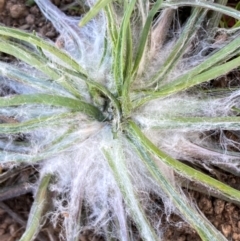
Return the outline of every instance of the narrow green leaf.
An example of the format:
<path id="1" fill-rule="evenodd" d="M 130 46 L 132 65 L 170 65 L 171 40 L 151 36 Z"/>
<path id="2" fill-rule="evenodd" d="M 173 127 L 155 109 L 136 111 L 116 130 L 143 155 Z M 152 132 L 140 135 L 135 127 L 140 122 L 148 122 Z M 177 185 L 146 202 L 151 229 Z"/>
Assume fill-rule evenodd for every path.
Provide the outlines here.
<path id="1" fill-rule="evenodd" d="M 129 122 L 129 132 L 133 137 L 133 139 L 136 139 L 142 145 L 152 154 L 157 157 L 168 166 L 181 175 L 182 175 L 189 179 L 200 183 L 207 186 L 208 188 L 212 188 L 228 198 L 237 202 L 240 204 L 240 191 L 237 190 L 221 182 L 216 180 L 209 176 L 173 158 L 159 149 L 143 134 L 139 128 L 134 122 L 130 121 Z"/>
<path id="2" fill-rule="evenodd" d="M 139 121 L 144 127 L 144 123 L 148 123 L 147 124 L 146 128 L 161 129 L 171 129 L 171 130 L 180 128 L 187 129 L 200 130 L 202 131 L 218 129 L 219 128 L 223 130 L 225 129 L 228 130 L 239 130 L 240 126 L 240 117 L 231 116 L 225 117 L 168 117 L 164 116 L 163 118 L 157 114 L 155 115 L 151 113 L 147 113 L 149 114 L 145 116 L 141 116 L 141 119 L 145 120 L 143 122 Z"/>
<path id="3" fill-rule="evenodd" d="M 70 147 L 71 147 L 75 144 L 79 144 L 83 142 L 93 133 L 95 133 L 101 129 L 105 125 L 84 125 L 81 130 L 75 126 L 71 126 L 71 122 L 69 129 L 62 134 L 56 137 L 54 140 L 47 143 L 44 146 L 39 152 L 27 153 L 18 153 L 18 150 L 0 150 L 0 159 L 2 163 L 13 162 L 19 163 L 23 162 L 32 164 L 45 159 L 50 158 L 56 155 L 58 155 L 65 151 Z M 66 125 L 66 120 L 65 123 Z"/>
<path id="4" fill-rule="evenodd" d="M 74 111 L 78 111 L 88 115 L 88 116 L 93 117 L 98 120 L 102 121 L 104 120 L 104 116 L 102 114 L 97 108 L 92 105 L 85 102 L 67 97 L 60 96 L 56 95 L 40 94 L 33 94 L 31 95 L 17 95 L 5 97 L 0 98 L 0 106 L 2 107 L 11 106 L 15 106 L 29 104 L 40 104 L 49 105 L 68 108 Z"/>
<path id="5" fill-rule="evenodd" d="M 199 8 L 195 8 L 197 9 L 194 9 L 185 26 L 183 31 L 180 35 L 177 41 L 163 65 L 153 78 L 150 80 L 148 86 L 150 86 L 156 83 L 161 82 L 168 77 L 168 76 L 171 72 L 171 71 L 176 65 L 184 53 L 184 52 L 188 46 L 189 47 L 190 42 L 195 34 L 201 26 L 201 24 L 205 17 L 207 12 L 205 10 L 204 12 Z"/>
<path id="6" fill-rule="evenodd" d="M 240 64 L 240 57 L 237 57 L 232 60 L 218 66 L 210 68 L 210 69 L 197 75 L 193 77 L 191 77 L 187 75 L 182 76 L 172 82 L 169 86 L 165 87 L 163 87 L 161 91 L 157 92 L 161 95 L 160 92 L 164 93 L 164 94 L 168 93 L 167 95 L 179 92 L 184 90 L 189 89 L 189 88 L 204 82 L 209 81 L 216 78 L 229 72 L 233 69 L 238 67 Z"/>
<path id="7" fill-rule="evenodd" d="M 152 176 L 160 186 L 165 193 L 178 209 L 180 212 L 186 219 L 191 226 L 196 230 L 203 241 L 227 241 L 224 237 L 215 227 L 194 208 L 191 206 L 189 201 L 179 192 L 176 189 L 166 177 L 162 171 L 156 163 L 152 159 L 148 153 L 147 148 L 142 146 L 142 145 L 137 143 L 133 140 L 136 151 L 144 163 L 148 170 Z"/>
<path id="8" fill-rule="evenodd" d="M 155 91 L 143 92 L 135 99 L 133 104 L 134 108 L 135 108 L 151 100 L 158 98 L 165 97 L 190 88 L 191 87 L 216 78 L 229 72 L 240 65 L 240 57 L 235 58 L 225 63 L 215 67 L 209 68 L 214 64 L 216 64 L 217 60 L 221 60 L 223 56 L 228 57 L 231 53 L 234 49 L 235 51 L 235 45 L 238 41 L 240 45 L 240 39 L 238 38 L 233 41 L 227 46 L 219 51 L 201 64 L 190 71 L 174 80 L 170 83 L 162 86 L 160 91 Z M 231 51 L 227 53 L 222 51 L 222 50 Z M 234 48 L 229 49 L 230 45 Z M 205 72 L 201 72 L 205 70 Z M 233 44 L 234 41 L 234 46 Z"/>
<path id="9" fill-rule="evenodd" d="M 39 128 L 54 126 L 59 126 L 68 124 L 68 122 L 73 122 L 73 120 L 69 120 L 68 117 L 71 117 L 75 114 L 73 113 L 65 113 L 63 114 L 57 114 L 50 116 L 45 117 L 41 117 L 29 120 L 24 122 L 20 122 L 8 123 L 0 124 L 0 133 L 4 134 L 17 133 L 29 132 L 30 131 Z"/>
<path id="10" fill-rule="evenodd" d="M 144 241 L 155 241 L 159 240 L 152 228 L 143 211 L 136 195 L 126 167 L 124 154 L 121 147 L 121 142 L 114 140 L 115 143 L 107 148 L 103 148 L 103 152 L 108 162 L 117 183 L 120 189 L 123 196 L 125 202 L 128 207 L 132 217 L 138 228 Z"/>
<path id="11" fill-rule="evenodd" d="M 113 54 L 115 53 L 115 49 L 117 42 L 118 35 L 117 26 L 116 28 L 117 24 L 115 18 L 115 16 L 112 5 L 111 3 L 105 7 L 105 11 L 107 19 L 107 24 L 109 35 L 110 36 L 113 48 Z"/>
<path id="12" fill-rule="evenodd" d="M 149 34 L 150 30 L 152 26 L 152 22 L 155 15 L 160 8 L 163 1 L 161 0 L 157 0 L 154 4 L 149 13 L 147 16 L 146 22 L 143 29 L 140 37 L 139 44 L 137 51 L 136 57 L 134 63 L 133 69 L 132 72 L 132 76 L 134 76 L 137 71 L 137 70 L 142 59 L 142 58 L 145 48 Z"/>
<path id="13" fill-rule="evenodd" d="M 182 0 L 174 1 L 176 0 L 171 0 L 169 1 L 164 1 L 164 2 L 161 7 L 162 8 L 176 7 L 191 6 L 200 7 L 215 11 L 232 17 L 236 19 L 240 19 L 240 12 L 234 9 L 220 4 L 214 3 L 210 1 L 200 0 Z"/>
<path id="14" fill-rule="evenodd" d="M 130 19 L 137 0 L 131 0 L 131 1 L 128 5 L 125 11 L 120 30 L 117 41 L 116 49 L 116 53 L 114 61 L 114 76 L 116 83 L 116 87 L 119 95 L 121 95 L 122 91 L 122 86 L 124 82 L 124 76 L 125 62 L 125 58 L 128 54 L 125 50 L 126 41 L 128 34 L 127 34 L 129 30 Z"/>
<path id="15" fill-rule="evenodd" d="M 123 114 L 124 116 L 128 116 L 130 112 L 131 106 L 130 98 L 129 94 L 131 79 L 132 60 L 133 53 L 132 52 L 132 47 L 133 49 L 132 42 L 132 37 L 131 28 L 129 24 L 127 28 L 126 45 L 126 52 L 128 53 L 126 56 L 126 61 L 124 73 L 124 81 L 122 89 L 122 104 Z"/>
<path id="16" fill-rule="evenodd" d="M 42 38 L 38 37 L 34 34 L 27 33 L 17 29 L 0 26 L 0 35 L 11 37 L 21 40 L 25 41 L 28 43 L 33 44 L 50 53 L 57 57 L 57 58 L 63 62 L 68 64 L 69 66 L 70 67 L 79 72 L 83 74 L 85 74 L 85 70 L 72 58 L 66 53 L 59 49 L 57 47 L 50 43 L 46 41 Z"/>
<path id="17" fill-rule="evenodd" d="M 223 15 L 222 14 L 218 12 L 212 11 L 209 16 L 209 19 L 211 19 L 207 25 L 207 30 L 211 31 L 214 27 L 215 28 L 219 27 L 221 19 Z M 228 0 L 217 0 L 214 2 L 225 6 L 228 2 Z"/>
<path id="18" fill-rule="evenodd" d="M 21 241 L 32 241 L 39 231 L 42 224 L 43 218 L 44 209 L 47 204 L 47 190 L 52 176 L 50 174 L 46 174 L 40 181 L 37 191 L 36 196 L 31 208 L 30 212 L 26 229 L 20 240 Z"/>
<path id="19" fill-rule="evenodd" d="M 56 80 L 61 77 L 59 75 L 55 70 L 54 70 L 48 66 L 44 59 L 40 58 L 40 56 L 35 53 L 31 50 L 29 50 L 25 48 L 22 46 L 21 47 L 15 44 L 8 42 L 0 41 L 0 52 L 6 53 L 15 57 L 27 63 L 31 66 L 32 66 L 41 71 L 50 77 L 51 79 Z"/>
<path id="20" fill-rule="evenodd" d="M 86 24 L 99 13 L 100 10 L 102 9 L 113 0 L 98 0 L 95 4 L 95 5 L 91 7 L 91 9 L 82 19 L 79 24 L 80 27 L 82 27 Z"/>
<path id="21" fill-rule="evenodd" d="M 58 65 L 53 67 L 49 67 L 46 61 L 46 59 L 37 54 L 32 50 L 27 49 L 23 46 L 15 44 L 10 42 L 6 42 L 0 41 L 0 51 L 11 55 L 25 62 L 31 66 L 41 71 L 51 78 L 51 79 L 57 83 L 58 83 L 64 88 L 76 97 L 81 98 L 81 97 L 74 87 L 71 85 L 70 81 L 66 82 L 65 76 L 60 74 L 61 66 L 58 70 L 57 66 L 59 67 Z M 82 76 L 83 75 L 79 73 L 79 75 L 81 75 Z M 64 69 L 64 67 L 61 68 Z"/>
<path id="22" fill-rule="evenodd" d="M 2 76 L 4 76 L 8 77 L 8 78 L 24 84 L 29 86 L 35 89 L 44 91 L 50 93 L 54 93 L 58 94 L 61 93 L 66 94 L 70 94 L 59 85 L 55 82 L 53 82 L 49 79 L 48 79 L 41 77 L 36 78 L 34 75 L 30 75 L 27 71 L 23 71 L 12 64 L 7 63 L 3 62 L 0 62 L 0 72 Z"/>

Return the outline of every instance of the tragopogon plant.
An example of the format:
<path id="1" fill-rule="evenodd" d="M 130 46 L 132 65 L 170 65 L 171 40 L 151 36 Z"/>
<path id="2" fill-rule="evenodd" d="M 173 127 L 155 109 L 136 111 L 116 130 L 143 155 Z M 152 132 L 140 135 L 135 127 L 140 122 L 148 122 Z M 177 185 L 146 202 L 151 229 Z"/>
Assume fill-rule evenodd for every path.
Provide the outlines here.
<path id="1" fill-rule="evenodd" d="M 230 89 L 218 88 L 211 91 L 206 83 L 240 66 L 240 44 L 239 29 L 217 29 L 222 13 L 240 19 L 240 12 L 224 6 L 225 1 L 214 2 L 203 0 L 158 0 L 154 1 L 138 0 L 112 0 L 87 1 L 91 10 L 81 19 L 67 16 L 48 0 L 35 0 L 39 7 L 60 33 L 60 37 L 55 43 L 41 38 L 34 34 L 0 26 L 0 51 L 16 57 L 18 61 L 0 64 L 2 95 L 0 99 L 0 156 L 1 164 L 15 166 L 23 162 L 31 165 L 39 163 L 40 178 L 31 210 L 27 227 L 21 241 L 31 241 L 38 232 L 45 216 L 55 224 L 61 221 L 62 229 L 61 240 L 74 241 L 78 240 L 80 231 L 87 227 L 102 235 L 107 240 L 119 240 L 124 241 L 137 240 L 136 228 L 143 241 L 156 241 L 162 239 L 161 217 L 157 214 L 159 210 L 167 215 L 177 213 L 197 231 L 202 240 L 215 241 L 226 240 L 183 193 L 182 184 L 188 180 L 206 188 L 211 194 L 236 203 L 240 204 L 240 192 L 207 175 L 216 167 L 239 176 L 239 144 L 225 135 L 226 131 L 240 131 L 240 91 L 236 86 Z M 187 17 L 178 18 L 178 8 L 192 7 Z M 48 192 L 52 192 L 52 205 L 45 207 Z M 163 206 L 151 201 L 150 196 L 161 199 Z M 210 135 L 219 132 L 219 142 L 214 141 Z M 198 165 L 205 173 L 193 168 Z M 23 136 L 20 140 L 15 137 L 19 135 Z M 191 167 L 185 163 L 191 163 Z"/>

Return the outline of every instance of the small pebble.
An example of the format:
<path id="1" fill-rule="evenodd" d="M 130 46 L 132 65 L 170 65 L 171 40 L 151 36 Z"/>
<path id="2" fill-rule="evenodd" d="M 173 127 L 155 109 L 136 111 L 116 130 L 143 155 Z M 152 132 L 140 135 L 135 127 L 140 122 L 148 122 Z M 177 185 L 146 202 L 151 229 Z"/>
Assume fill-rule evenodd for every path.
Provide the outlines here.
<path id="1" fill-rule="evenodd" d="M 211 214 L 213 213 L 213 209 L 211 200 L 207 199 L 209 198 L 203 197 L 202 197 L 199 202 L 198 204 L 200 209 L 206 214 Z"/>
<path id="2" fill-rule="evenodd" d="M 233 240 L 238 241 L 240 240 L 240 234 L 238 233 L 233 233 L 232 238 Z"/>
<path id="3" fill-rule="evenodd" d="M 27 24 L 32 25 L 30 24 L 34 24 L 35 20 L 35 16 L 32 14 L 28 14 L 30 15 L 27 15 L 26 19 L 25 19 Z"/>
<path id="4" fill-rule="evenodd" d="M 8 228 L 10 233 L 12 237 L 16 237 L 17 233 L 17 230 L 18 228 L 16 223 L 11 224 Z"/>
<path id="5" fill-rule="evenodd" d="M 177 241 L 186 241 L 186 236 L 181 235 L 181 236 L 177 238 Z"/>
<path id="6" fill-rule="evenodd" d="M 44 35 L 49 38 L 53 38 L 55 35 L 56 37 L 56 35 L 55 31 L 49 31 Z"/>
<path id="7" fill-rule="evenodd" d="M 214 212 L 217 214 L 221 214 L 223 211 L 225 206 L 225 202 L 223 200 L 217 199 L 214 201 Z"/>
<path id="8" fill-rule="evenodd" d="M 27 13 L 26 7 L 24 5 L 20 4 L 15 4 L 11 6 L 10 7 L 9 9 L 11 17 L 14 18 L 20 18 L 26 15 Z"/>
<path id="9" fill-rule="evenodd" d="M 232 229 L 231 225 L 227 224 L 222 224 L 221 226 L 221 230 L 223 234 L 226 238 L 231 234 Z"/>
<path id="10" fill-rule="evenodd" d="M 31 7 L 29 11 L 30 11 L 30 13 L 34 14 L 32 15 L 37 15 L 41 12 L 40 11 L 36 5 L 32 7 Z"/>
<path id="11" fill-rule="evenodd" d="M 30 28 L 30 25 L 29 24 L 25 24 L 21 26 L 20 25 L 19 29 L 24 30 L 26 30 Z"/>

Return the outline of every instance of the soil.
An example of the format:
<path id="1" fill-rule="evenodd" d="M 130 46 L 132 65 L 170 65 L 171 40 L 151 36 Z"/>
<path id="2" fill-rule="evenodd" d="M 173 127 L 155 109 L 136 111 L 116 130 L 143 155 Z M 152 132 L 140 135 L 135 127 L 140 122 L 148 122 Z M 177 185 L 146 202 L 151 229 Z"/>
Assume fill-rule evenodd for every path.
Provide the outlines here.
<path id="1" fill-rule="evenodd" d="M 0 164 L 0 241 L 14 241 L 19 239 L 24 231 L 27 224 L 27 219 L 33 198 L 31 192 L 32 191 L 31 184 L 35 182 L 38 174 L 35 168 L 29 168 L 22 166 L 14 170 L 2 169 Z M 185 189 L 186 193 L 213 224 L 217 229 L 221 231 L 228 240 L 240 241 L 240 208 L 234 204 L 224 201 L 212 196 L 206 190 L 201 193 L 189 189 Z M 52 25 L 42 16 L 40 11 L 32 0 L 0 0 L 0 23 L 9 26 L 28 31 L 36 31 L 45 38 L 50 38 L 55 42 L 58 34 Z M 169 219 L 165 218 L 164 231 L 165 229 L 164 241 L 200 241 L 199 235 L 176 215 L 172 215 Z M 235 87 L 239 87 L 240 79 L 239 71 L 235 71 L 210 83 L 212 87 L 229 87 L 229 82 Z M 224 182 L 240 191 L 240 178 L 220 171 L 216 169 L 215 174 L 211 173 L 213 177 Z M 46 221 L 42 231 L 35 240 L 44 241 L 57 241 L 58 228 L 54 228 Z M 78 15 L 82 12 L 81 8 L 72 8 L 73 0 L 52 0 L 53 3 L 65 10 L 67 14 L 74 15 Z M 104 241 L 101 237 L 95 236 L 93 230 L 86 230 L 80 234 L 79 241 Z M 7 192 L 3 188 L 9 184 L 13 185 L 12 189 Z M 7 173 L 8 178 L 3 183 L 3 176 Z M 231 3 L 236 3 L 236 1 L 231 1 Z"/>

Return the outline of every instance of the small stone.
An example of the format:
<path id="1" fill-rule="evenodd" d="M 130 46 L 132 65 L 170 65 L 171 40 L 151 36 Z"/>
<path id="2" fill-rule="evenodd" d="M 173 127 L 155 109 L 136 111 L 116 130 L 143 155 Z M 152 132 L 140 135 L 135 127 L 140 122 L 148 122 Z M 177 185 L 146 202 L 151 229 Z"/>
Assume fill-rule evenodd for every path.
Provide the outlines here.
<path id="1" fill-rule="evenodd" d="M 232 229 L 231 225 L 227 224 L 222 224 L 221 226 L 221 230 L 223 234 L 226 238 L 230 236 L 229 235 L 231 234 Z"/>
<path id="2" fill-rule="evenodd" d="M 9 10 L 10 12 L 11 17 L 14 18 L 20 18 L 26 15 L 27 14 L 27 10 L 25 6 L 21 4 L 15 4 L 11 6 Z"/>
<path id="3" fill-rule="evenodd" d="M 5 2 L 5 0 L 0 0 L 0 13 L 4 10 Z"/>
<path id="4" fill-rule="evenodd" d="M 34 14 L 32 15 L 37 15 L 41 12 L 40 11 L 36 5 L 30 8 L 30 13 Z"/>
<path id="5" fill-rule="evenodd" d="M 218 199 L 214 201 L 214 212 L 217 214 L 221 214 L 223 211 L 225 206 L 225 202 L 221 200 Z"/>
<path id="6" fill-rule="evenodd" d="M 46 25 L 42 26 L 44 27 L 41 27 L 39 31 L 40 35 L 45 36 L 45 35 L 48 31 L 48 29 Z"/>
<path id="7" fill-rule="evenodd" d="M 10 233 L 12 237 L 16 237 L 17 233 L 17 228 L 18 230 L 17 224 L 13 223 L 15 224 L 11 224 L 8 228 Z"/>
<path id="8" fill-rule="evenodd" d="M 213 225 L 217 228 L 218 228 L 220 223 L 219 222 L 218 220 L 214 220 L 213 223 Z"/>
<path id="9" fill-rule="evenodd" d="M 185 241 L 186 240 L 186 236 L 181 235 L 181 236 L 177 238 L 177 241 Z"/>
<path id="10" fill-rule="evenodd" d="M 213 209 L 211 200 L 207 199 L 209 198 L 203 197 L 199 200 L 199 203 L 198 204 L 200 209 L 206 214 L 211 214 L 213 213 Z"/>
<path id="11" fill-rule="evenodd" d="M 65 44 L 65 42 L 63 38 L 62 37 L 58 37 L 55 42 L 55 46 L 60 49 L 64 48 Z"/>
<path id="12" fill-rule="evenodd" d="M 232 238 L 233 240 L 238 241 L 240 240 L 240 234 L 238 233 L 233 233 Z"/>
<path id="13" fill-rule="evenodd" d="M 25 24 L 21 26 L 20 25 L 19 29 L 24 30 L 26 30 L 30 28 L 30 25 L 29 24 Z"/>
<path id="14" fill-rule="evenodd" d="M 30 15 L 27 15 L 26 19 L 25 19 L 27 24 L 31 25 L 34 24 L 35 20 L 35 16 L 32 14 L 28 14 Z"/>
<path id="15" fill-rule="evenodd" d="M 235 207 L 232 203 L 227 203 L 225 206 L 225 210 L 228 212 L 233 212 L 233 211 Z"/>
<path id="16" fill-rule="evenodd" d="M 52 38 L 56 35 L 55 31 L 49 31 L 44 35 L 49 38 Z"/>

